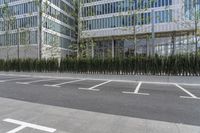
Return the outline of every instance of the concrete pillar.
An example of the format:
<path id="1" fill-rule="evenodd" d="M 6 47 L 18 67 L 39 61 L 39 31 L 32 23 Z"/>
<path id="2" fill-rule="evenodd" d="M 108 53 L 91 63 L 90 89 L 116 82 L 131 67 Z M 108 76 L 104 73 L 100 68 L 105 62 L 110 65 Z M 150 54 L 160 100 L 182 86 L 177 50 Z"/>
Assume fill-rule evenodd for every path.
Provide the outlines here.
<path id="1" fill-rule="evenodd" d="M 176 41 L 175 43 L 176 39 L 176 34 L 175 30 L 172 34 L 171 39 L 171 44 L 172 48 L 171 55 L 175 55 L 175 49 Z"/>
<path id="2" fill-rule="evenodd" d="M 184 50 L 183 47 L 186 47 L 184 46 L 184 43 L 182 44 L 182 39 L 184 40 L 185 38 L 184 36 L 182 37 L 182 35 L 180 35 L 180 37 L 179 37 L 179 49 L 178 50 L 176 50 L 176 43 L 175 43 L 175 49 L 174 49 L 174 53 L 176 54 L 177 52 L 179 50 L 180 51 L 181 48 L 181 55 L 184 51 L 183 51 Z M 177 42 L 177 39 L 175 38 L 175 42 Z M 183 46 L 182 45 L 183 45 Z"/>
<path id="3" fill-rule="evenodd" d="M 112 58 L 116 57 L 115 56 L 115 48 L 114 43 L 114 39 L 112 39 Z"/>
<path id="4" fill-rule="evenodd" d="M 103 61 L 105 58 L 105 49 L 104 44 L 105 46 L 104 42 L 102 42 L 103 48 Z"/>
<path id="5" fill-rule="evenodd" d="M 38 21 L 39 25 L 38 36 L 38 57 L 41 61 L 42 57 L 42 35 L 43 37 L 42 28 L 42 0 L 39 0 L 39 10 L 38 19 L 39 17 Z"/>
<path id="6" fill-rule="evenodd" d="M 94 43 L 92 39 L 92 60 L 94 57 Z"/>
<path id="7" fill-rule="evenodd" d="M 89 55 L 89 47 L 88 49 L 89 45 L 88 47 L 88 41 L 86 44 L 86 56 L 88 59 Z"/>
<path id="8" fill-rule="evenodd" d="M 149 47 L 148 40 L 148 36 L 147 34 L 146 41 L 146 55 L 149 56 Z"/>
<path id="9" fill-rule="evenodd" d="M 18 37 L 17 50 L 17 56 L 19 60 L 20 56 L 20 50 L 19 52 L 20 46 L 20 39 L 21 41 L 20 36 L 20 29 L 19 28 L 17 29 Z"/>
<path id="10" fill-rule="evenodd" d="M 155 19 L 154 10 L 152 10 L 152 46 L 151 55 L 154 56 L 155 52 L 154 53 L 155 47 L 154 45 L 155 41 L 155 32 L 154 28 L 155 24 Z"/>
<path id="11" fill-rule="evenodd" d="M 187 54 L 191 53 L 190 52 L 189 41 L 189 33 L 187 33 Z"/>

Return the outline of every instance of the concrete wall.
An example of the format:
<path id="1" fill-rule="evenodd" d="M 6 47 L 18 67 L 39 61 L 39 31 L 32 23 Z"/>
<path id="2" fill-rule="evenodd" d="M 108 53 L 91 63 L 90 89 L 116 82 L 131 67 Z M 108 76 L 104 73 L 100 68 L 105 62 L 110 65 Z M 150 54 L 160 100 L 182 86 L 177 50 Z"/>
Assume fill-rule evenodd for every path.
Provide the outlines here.
<path id="1" fill-rule="evenodd" d="M 69 55 L 73 54 L 73 51 L 65 49 L 59 48 L 53 48 L 46 45 L 43 45 L 42 52 L 42 58 L 53 58 L 51 57 L 58 58 L 63 58 Z M 19 57 L 22 58 L 38 58 L 38 45 L 32 45 L 27 47 L 21 46 L 20 45 L 19 52 Z M 12 46 L 8 47 L 0 47 L 0 59 L 7 59 L 7 52 L 9 56 L 9 59 L 13 59 L 18 58 L 18 53 L 17 46 Z"/>
<path id="2" fill-rule="evenodd" d="M 19 51 L 19 57 L 22 58 L 37 58 L 38 56 L 38 46 L 36 45 L 31 45 L 29 46 L 20 46 Z M 18 57 L 18 53 L 17 46 L 11 46 L 9 47 L 0 47 L 0 59 L 7 59 L 7 53 L 9 56 L 8 55 L 9 59 L 19 58 Z"/>
<path id="3" fill-rule="evenodd" d="M 52 47 L 48 45 L 44 45 L 42 49 L 42 57 L 45 58 L 65 58 L 67 56 L 72 54 L 73 52 L 73 51 L 66 49 L 60 48 Z"/>

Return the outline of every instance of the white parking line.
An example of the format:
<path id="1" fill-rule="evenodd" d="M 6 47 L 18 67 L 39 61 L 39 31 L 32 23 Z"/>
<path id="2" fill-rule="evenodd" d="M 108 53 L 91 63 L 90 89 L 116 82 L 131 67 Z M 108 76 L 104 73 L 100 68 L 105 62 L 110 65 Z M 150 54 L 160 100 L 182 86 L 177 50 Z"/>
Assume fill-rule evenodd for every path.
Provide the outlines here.
<path id="1" fill-rule="evenodd" d="M 140 88 L 142 84 L 142 82 L 139 82 L 135 90 L 133 91 L 135 92 L 130 92 L 124 91 L 121 93 L 127 94 L 131 94 L 144 95 L 150 95 L 147 93 L 139 93 Z"/>
<path id="2" fill-rule="evenodd" d="M 112 80 L 110 80 L 102 83 L 89 88 L 78 88 L 81 90 L 86 90 L 95 91 L 99 91 L 99 89 L 94 89 L 98 87 L 106 84 L 112 82 Z"/>
<path id="3" fill-rule="evenodd" d="M 49 85 L 50 84 L 46 84 L 43 86 L 54 87 L 61 87 L 61 85 L 73 83 L 83 81 L 86 79 L 77 79 L 79 80 L 75 80 L 61 83 L 57 84 Z"/>
<path id="4" fill-rule="evenodd" d="M 38 80 L 27 82 L 15 82 L 18 84 L 28 84 L 41 82 L 46 81 L 50 81 L 55 80 L 57 79 L 44 79 L 42 80 Z"/>
<path id="5" fill-rule="evenodd" d="M 189 96 L 180 96 L 181 98 L 192 98 L 192 99 L 200 99 L 200 98 L 199 98 L 184 88 L 177 84 L 174 84 L 176 87 L 180 88 L 183 91 L 188 94 Z M 190 96 L 190 97 L 189 96 Z"/>
<path id="6" fill-rule="evenodd" d="M 34 129 L 43 131 L 52 133 L 56 131 L 56 129 L 47 127 L 34 124 L 24 122 L 12 119 L 5 119 L 2 121 L 15 124 L 20 125 L 20 126 L 14 129 L 7 132 L 5 133 L 16 133 L 26 128 L 33 128 Z"/>
<path id="7" fill-rule="evenodd" d="M 142 82 L 139 82 L 139 83 L 134 92 L 135 93 L 139 93 L 139 90 L 142 84 Z"/>
<path id="8" fill-rule="evenodd" d="M 14 133 L 19 132 L 19 131 L 24 129 L 25 128 L 27 127 L 23 125 L 21 126 L 20 126 L 10 131 L 6 132 L 7 133 Z"/>
<path id="9" fill-rule="evenodd" d="M 28 79 L 34 79 L 32 78 L 16 78 L 14 79 L 2 80 L 0 80 L 0 83 L 6 82 L 19 80 Z"/>

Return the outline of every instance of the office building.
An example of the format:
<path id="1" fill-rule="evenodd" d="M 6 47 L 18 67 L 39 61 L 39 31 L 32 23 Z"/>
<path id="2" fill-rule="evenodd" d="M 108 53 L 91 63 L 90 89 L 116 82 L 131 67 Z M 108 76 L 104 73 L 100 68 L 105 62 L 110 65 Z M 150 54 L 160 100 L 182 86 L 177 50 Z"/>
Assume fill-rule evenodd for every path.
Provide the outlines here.
<path id="1" fill-rule="evenodd" d="M 132 0 L 83 0 L 81 4 L 81 29 L 82 27 L 81 39 L 86 43 L 92 42 L 91 51 L 93 52 L 90 52 L 92 57 L 100 58 L 115 57 L 127 57 L 132 56 L 138 54 L 147 55 L 151 55 L 155 54 L 169 56 L 167 55 L 195 52 L 195 41 L 194 37 L 195 25 L 193 20 L 195 15 L 194 14 L 194 10 L 199 11 L 200 4 L 200 0 Z"/>
<path id="2" fill-rule="evenodd" d="M 76 41 L 75 24 L 75 19 L 73 14 L 75 10 L 72 0 L 0 0 L 0 58 L 18 58 L 16 57 L 23 58 L 46 58 L 53 57 L 57 58 L 64 57 L 70 54 L 72 51 L 69 47 Z"/>
<path id="3" fill-rule="evenodd" d="M 59 58 L 67 56 L 74 52 L 71 47 L 77 40 L 77 32 L 83 43 L 87 44 L 86 49 L 91 57 L 99 58 L 122 57 L 129 57 L 140 54 L 141 55 L 155 55 L 155 54 L 167 56 L 177 54 L 188 53 L 192 53 L 200 47 L 200 44 L 196 45 L 197 40 L 194 36 L 198 34 L 194 28 L 199 27 L 199 23 L 194 23 L 196 19 L 196 15 L 199 19 L 200 5 L 200 0 L 80 0 L 80 14 L 74 16 L 76 10 L 73 0 L 0 0 L 0 58 L 17 57 L 21 58 L 25 57 L 38 58 L 44 58 L 55 57 Z M 8 5 L 9 12 L 5 12 L 5 5 Z M 76 28 L 76 23 L 79 24 L 79 29 Z M 74 17 L 79 15 L 80 19 L 76 17 Z"/>

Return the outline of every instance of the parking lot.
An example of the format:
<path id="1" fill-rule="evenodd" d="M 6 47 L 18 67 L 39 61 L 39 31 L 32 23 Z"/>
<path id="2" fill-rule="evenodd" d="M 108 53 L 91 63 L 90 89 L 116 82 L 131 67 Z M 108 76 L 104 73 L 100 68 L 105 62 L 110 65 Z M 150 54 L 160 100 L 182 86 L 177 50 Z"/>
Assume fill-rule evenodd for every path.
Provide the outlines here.
<path id="1" fill-rule="evenodd" d="M 113 93 L 120 93 L 124 95 L 142 95 L 158 97 L 167 97 L 182 98 L 194 100 L 200 100 L 200 84 L 198 85 L 188 84 L 166 83 L 151 82 L 133 81 L 127 81 L 105 80 L 93 79 L 85 78 L 87 79 L 82 79 L 67 77 L 63 78 L 59 77 L 53 78 L 48 77 L 44 77 L 16 76 L 11 76 L 1 75 L 0 78 L 0 83 L 2 84 L 6 84 L 10 83 L 18 85 L 22 85 L 23 87 L 34 86 L 40 87 L 55 88 L 60 88 L 60 90 L 72 89 L 76 89 L 80 91 L 80 93 L 83 91 L 93 91 L 101 93 L 105 92 L 110 94 Z"/>
<path id="2" fill-rule="evenodd" d="M 54 106 L 94 112 L 126 117 L 168 122 L 171 123 L 180 123 L 195 126 L 200 126 L 200 85 L 196 84 L 184 84 L 170 83 L 154 82 L 132 81 L 106 80 L 92 79 L 88 78 L 56 77 L 35 76 L 15 75 L 4 75 L 0 74 L 0 97 L 19 100 L 38 104 Z M 20 120 L 10 119 L 9 112 L 3 120 L 12 123 L 13 121 L 19 125 L 8 133 L 13 133 L 23 129 L 24 131 L 31 127 L 37 127 L 37 125 L 32 125 L 29 123 L 22 124 Z M 52 132 L 56 132 L 54 125 L 50 127 L 46 127 L 47 125 L 40 128 L 47 129 Z"/>

